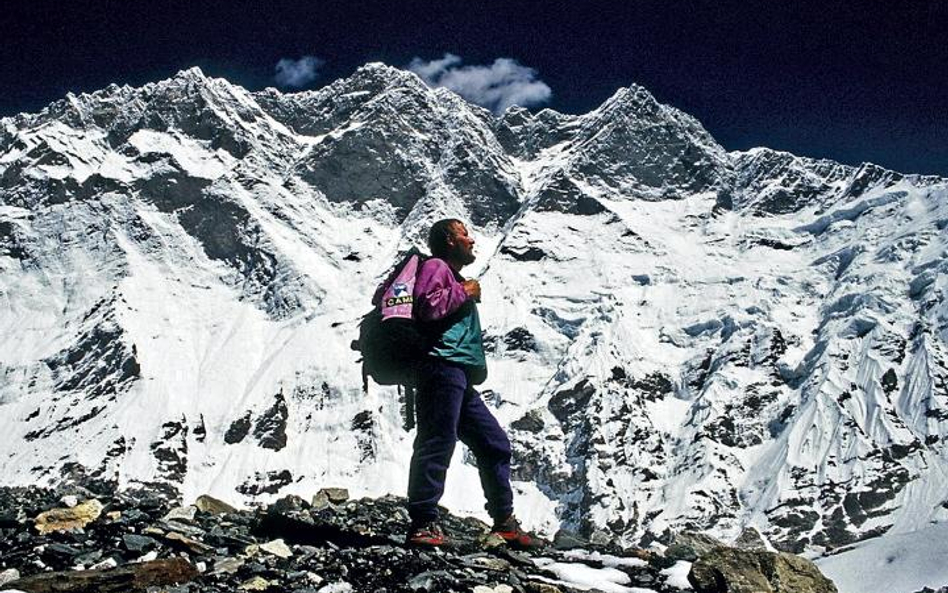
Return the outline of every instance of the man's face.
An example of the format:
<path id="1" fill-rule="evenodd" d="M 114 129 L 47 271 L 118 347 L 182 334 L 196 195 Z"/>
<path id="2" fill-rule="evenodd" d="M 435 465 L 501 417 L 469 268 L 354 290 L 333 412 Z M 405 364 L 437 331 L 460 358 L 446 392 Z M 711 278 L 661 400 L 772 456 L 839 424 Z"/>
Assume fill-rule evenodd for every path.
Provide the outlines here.
<path id="1" fill-rule="evenodd" d="M 464 225 L 460 223 L 455 223 L 450 227 L 452 234 L 448 240 L 448 244 L 451 250 L 451 259 L 465 265 L 472 263 L 475 259 L 475 255 L 473 249 L 475 242 L 473 237 L 469 235 L 468 231 Z"/>

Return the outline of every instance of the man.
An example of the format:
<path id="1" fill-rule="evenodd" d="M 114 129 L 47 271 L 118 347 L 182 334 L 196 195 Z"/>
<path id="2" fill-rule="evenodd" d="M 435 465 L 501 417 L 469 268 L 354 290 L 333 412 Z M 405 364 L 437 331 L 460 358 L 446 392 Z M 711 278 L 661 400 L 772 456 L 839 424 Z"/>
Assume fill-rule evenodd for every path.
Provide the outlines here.
<path id="1" fill-rule="evenodd" d="M 477 307 L 481 292 L 479 282 L 462 278 L 459 270 L 476 259 L 473 250 L 475 242 L 462 222 L 454 218 L 435 222 L 429 231 L 428 244 L 433 257 L 425 262 L 418 272 L 413 294 L 416 310 L 416 319 L 430 334 L 434 343 L 428 354 L 418 365 L 416 375 L 416 401 L 417 431 L 409 473 L 408 508 L 412 523 L 407 540 L 411 545 L 434 546 L 445 545 L 446 539 L 439 525 L 437 504 L 443 493 L 446 473 L 457 441 L 463 442 L 476 457 L 481 482 L 487 502 L 486 508 L 494 522 L 492 531 L 514 547 L 535 547 L 541 542 L 522 529 L 513 514 L 512 493 L 509 479 L 511 450 L 507 436 L 473 387 L 486 379 L 487 371 Z"/>

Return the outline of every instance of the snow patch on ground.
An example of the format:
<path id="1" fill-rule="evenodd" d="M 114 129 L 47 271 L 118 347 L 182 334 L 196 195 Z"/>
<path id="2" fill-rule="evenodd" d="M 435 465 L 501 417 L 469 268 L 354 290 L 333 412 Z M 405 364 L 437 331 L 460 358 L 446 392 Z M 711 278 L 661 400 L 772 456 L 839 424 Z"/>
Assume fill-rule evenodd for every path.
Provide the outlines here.
<path id="1" fill-rule="evenodd" d="M 679 561 L 674 565 L 660 572 L 667 577 L 666 585 L 672 587 L 685 590 L 692 590 L 692 587 L 687 578 L 693 563 L 685 561 Z"/>
<path id="2" fill-rule="evenodd" d="M 621 566 L 630 567 L 642 567 L 647 566 L 647 562 L 641 559 L 635 558 L 624 558 L 598 552 L 590 552 L 579 549 L 565 551 L 564 555 L 566 558 L 584 561 L 601 562 L 604 566 L 613 568 Z"/>
<path id="3" fill-rule="evenodd" d="M 559 583 L 584 590 L 594 590 L 609 593 L 654 593 L 655 590 L 625 586 L 632 581 L 630 577 L 620 570 L 610 567 L 596 568 L 580 563 L 557 562 L 552 559 L 543 557 L 533 559 L 537 566 L 553 573 L 560 579 Z"/>

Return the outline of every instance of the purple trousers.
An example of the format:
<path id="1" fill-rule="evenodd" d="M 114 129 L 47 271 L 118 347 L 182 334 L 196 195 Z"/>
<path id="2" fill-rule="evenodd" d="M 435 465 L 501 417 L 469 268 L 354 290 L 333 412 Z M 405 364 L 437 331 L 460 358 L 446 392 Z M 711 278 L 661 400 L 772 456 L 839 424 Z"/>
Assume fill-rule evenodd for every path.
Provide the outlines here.
<path id="1" fill-rule="evenodd" d="M 475 456 L 481 483 L 487 502 L 485 507 L 492 518 L 501 520 L 512 514 L 512 492 L 509 481 L 511 452 L 509 439 L 482 400 L 479 393 L 469 386 L 463 367 L 429 357 L 419 364 L 416 382 L 416 402 L 417 430 L 410 467 L 408 491 L 408 511 L 414 525 L 437 520 L 439 516 L 437 505 L 444 491 L 445 477 L 457 441 L 464 443 Z"/>

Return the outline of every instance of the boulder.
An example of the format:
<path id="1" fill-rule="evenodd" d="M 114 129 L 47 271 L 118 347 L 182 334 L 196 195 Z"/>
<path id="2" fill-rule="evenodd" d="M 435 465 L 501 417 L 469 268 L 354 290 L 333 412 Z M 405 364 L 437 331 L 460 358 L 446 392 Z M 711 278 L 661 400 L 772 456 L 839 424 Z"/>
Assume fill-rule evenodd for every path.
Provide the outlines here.
<path id="1" fill-rule="evenodd" d="M 776 552 L 774 548 L 769 542 L 756 528 L 749 527 L 744 529 L 734 542 L 733 547 L 744 550 L 752 550 Z"/>
<path id="2" fill-rule="evenodd" d="M 237 512 L 236 508 L 225 502 L 208 495 L 202 495 L 197 498 L 194 505 L 200 511 L 214 515 L 233 513 Z"/>
<path id="3" fill-rule="evenodd" d="M 693 562 L 702 556 L 719 547 L 724 547 L 723 542 L 705 534 L 694 532 L 682 532 L 674 536 L 671 542 L 665 551 L 665 555 L 668 559 L 677 561 L 681 560 Z"/>
<path id="4" fill-rule="evenodd" d="M 195 523 L 196 512 L 198 510 L 196 506 L 189 505 L 185 507 L 177 507 L 173 508 L 167 513 L 165 515 L 162 520 L 166 522 L 174 521 L 191 525 Z"/>
<path id="5" fill-rule="evenodd" d="M 821 573 L 813 563 L 801 557 L 790 554 L 755 550 L 743 550 L 721 546 L 701 556 L 693 565 L 687 579 L 697 593 L 838 593 L 835 585 Z"/>
<path id="6" fill-rule="evenodd" d="M 187 560 L 180 558 L 171 558 L 121 567 L 98 570 L 72 571 L 43 573 L 21 579 L 8 583 L 8 587 L 32 593 L 54 593 L 95 591 L 101 593 L 126 593 L 134 591 L 144 591 L 150 587 L 159 587 L 187 582 L 196 577 L 199 573 Z"/>
<path id="7" fill-rule="evenodd" d="M 285 543 L 282 539 L 277 539 L 266 543 L 258 545 L 260 549 L 272 555 L 282 559 L 293 557 L 293 552 Z"/>
<path id="8" fill-rule="evenodd" d="M 235 574 L 245 563 L 244 559 L 240 558 L 227 557 L 225 558 L 219 558 L 215 560 L 211 574 Z"/>
<path id="9" fill-rule="evenodd" d="M 169 532 L 164 537 L 167 542 L 173 547 L 199 554 L 206 554 L 213 550 L 212 547 L 197 540 L 176 532 Z"/>
<path id="10" fill-rule="evenodd" d="M 0 572 L 0 588 L 1 588 L 8 583 L 16 580 L 20 578 L 20 572 L 16 569 L 11 568 L 1 571 Z"/>
<path id="11" fill-rule="evenodd" d="M 318 509 L 327 507 L 327 503 L 336 504 L 340 504 L 347 501 L 349 497 L 348 489 L 343 488 L 321 488 L 314 497 L 312 502 L 312 506 Z"/>
<path id="12" fill-rule="evenodd" d="M 97 499 L 91 499 L 69 508 L 57 508 L 46 511 L 38 515 L 35 520 L 35 528 L 41 534 L 47 534 L 52 532 L 79 529 L 84 527 L 99 517 L 103 509 L 103 505 Z"/>
<path id="13" fill-rule="evenodd" d="M 290 494 L 281 498 L 272 504 L 270 508 L 275 512 L 283 513 L 295 511 L 300 511 L 308 509 L 311 505 L 299 496 Z M 325 502 L 328 506 L 328 499 L 325 499 Z"/>

